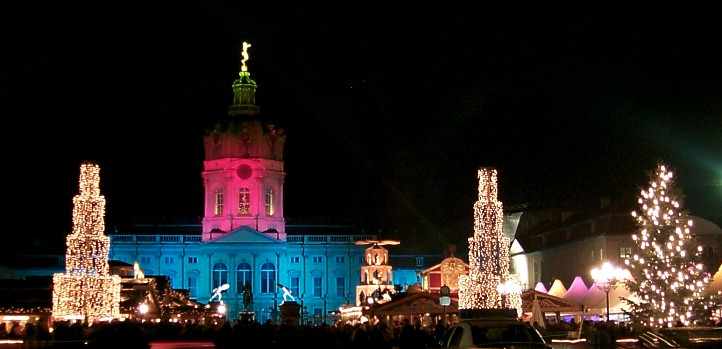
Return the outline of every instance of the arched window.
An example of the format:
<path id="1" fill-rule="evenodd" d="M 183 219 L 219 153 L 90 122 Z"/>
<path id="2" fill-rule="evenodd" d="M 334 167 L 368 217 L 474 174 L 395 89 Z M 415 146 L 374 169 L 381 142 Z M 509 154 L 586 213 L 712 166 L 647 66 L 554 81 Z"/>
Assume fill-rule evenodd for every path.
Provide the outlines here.
<path id="1" fill-rule="evenodd" d="M 261 268 L 261 293 L 270 293 L 274 292 L 275 288 L 276 279 L 275 272 L 275 266 L 271 263 L 264 263 Z"/>
<path id="2" fill-rule="evenodd" d="M 216 288 L 228 282 L 228 269 L 226 265 L 222 263 L 217 263 L 213 265 L 212 274 L 212 288 Z"/>
<path id="3" fill-rule="evenodd" d="M 193 297 L 197 296 L 197 276 L 195 275 L 189 275 L 188 278 L 188 288 L 190 296 Z"/>
<path id="4" fill-rule="evenodd" d="M 239 214 L 242 215 L 249 215 L 250 213 L 250 192 L 248 188 L 244 187 L 243 187 L 239 189 Z"/>
<path id="5" fill-rule="evenodd" d="M 265 209 L 266 215 L 270 216 L 274 215 L 274 194 L 273 189 L 270 185 L 265 188 Z"/>
<path id="6" fill-rule="evenodd" d="M 176 288 L 174 284 L 172 283 L 176 282 L 176 272 L 173 270 L 166 270 L 164 271 L 163 272 L 163 276 L 164 275 L 168 278 L 169 286 L 172 288 Z"/>
<path id="7" fill-rule="evenodd" d="M 252 270 L 250 265 L 246 263 L 242 263 L 237 266 L 236 278 L 237 280 L 236 291 L 238 293 L 242 293 L 244 289 L 244 286 L 248 285 L 250 288 L 252 285 Z"/>
<path id="8" fill-rule="evenodd" d="M 214 204 L 214 215 L 219 216 L 223 214 L 223 202 L 224 198 L 223 191 L 222 189 L 219 189 L 215 191 Z"/>

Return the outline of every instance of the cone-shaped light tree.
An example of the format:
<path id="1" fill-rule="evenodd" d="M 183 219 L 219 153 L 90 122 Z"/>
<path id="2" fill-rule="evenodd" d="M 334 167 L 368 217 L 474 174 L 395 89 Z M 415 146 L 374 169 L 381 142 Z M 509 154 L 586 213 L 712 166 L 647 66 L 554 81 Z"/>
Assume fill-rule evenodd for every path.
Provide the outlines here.
<path id="1" fill-rule="evenodd" d="M 649 186 L 641 190 L 638 200 L 639 208 L 631 213 L 638 227 L 632 237 L 634 244 L 632 256 L 625 260 L 633 279 L 626 282 L 626 286 L 638 296 L 639 301 L 625 300 L 630 304 L 632 320 L 639 325 L 653 327 L 670 326 L 680 323 L 687 325 L 708 319 L 713 300 L 702 295 L 710 279 L 709 273 L 705 272 L 701 257 L 702 247 L 695 244 L 692 221 L 684 209 L 680 190 L 676 187 L 674 174 L 667 166 L 659 164 L 651 175 Z"/>
<path id="2" fill-rule="evenodd" d="M 104 233 L 105 198 L 100 193 L 100 184 L 99 165 L 91 163 L 83 163 L 80 170 L 79 193 L 73 199 L 73 231 L 67 238 L 66 263 L 66 273 L 55 273 L 53 280 L 53 317 L 57 319 L 83 319 L 89 322 L 101 319 L 119 318 L 120 284 L 120 276 L 110 275 L 108 263 L 109 238 Z"/>
<path id="3" fill-rule="evenodd" d="M 503 220 L 503 205 L 497 198 L 498 189 L 497 184 L 497 170 L 490 168 L 481 168 L 478 172 L 479 183 L 478 188 L 478 199 L 474 205 L 474 235 L 468 239 L 469 245 L 469 274 L 461 276 L 459 280 L 459 309 L 489 309 L 512 308 L 521 309 L 520 286 L 517 281 L 510 278 L 509 271 L 510 260 L 509 255 L 510 241 L 502 232 Z"/>

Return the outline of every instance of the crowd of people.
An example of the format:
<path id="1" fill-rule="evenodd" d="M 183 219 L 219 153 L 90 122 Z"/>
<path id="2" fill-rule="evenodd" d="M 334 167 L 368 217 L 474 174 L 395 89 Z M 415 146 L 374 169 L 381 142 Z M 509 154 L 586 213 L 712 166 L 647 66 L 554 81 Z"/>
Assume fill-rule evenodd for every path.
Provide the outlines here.
<path id="1" fill-rule="evenodd" d="M 302 327 L 278 326 L 269 323 L 264 324 L 236 322 L 233 326 L 228 322 L 221 328 L 215 341 L 217 348 L 234 348 L 239 341 L 251 341 L 251 347 L 256 346 L 286 348 L 298 346 L 302 343 L 313 343 L 314 348 L 367 348 L 390 349 L 394 347 L 401 349 L 414 348 L 426 348 L 437 347 L 442 337 L 446 333 L 447 327 L 443 322 L 434 327 L 422 326 L 420 322 L 412 323 L 407 320 L 401 323 L 390 325 L 384 322 L 373 325 L 368 323 L 353 325 L 330 326 L 326 325 Z"/>
<path id="2" fill-rule="evenodd" d="M 390 349 L 394 347 L 401 349 L 437 347 L 439 341 L 446 332 L 447 326 L 441 324 L 435 327 L 423 327 L 420 322 L 412 323 L 406 321 L 392 326 L 382 322 L 376 325 L 364 324 L 331 326 L 323 324 L 316 326 L 290 326 L 276 325 L 269 321 L 263 324 L 251 321 L 226 322 L 218 325 L 193 323 L 115 321 L 87 326 L 79 322 L 57 322 L 53 324 L 53 332 L 42 322 L 27 322 L 24 327 L 17 323 L 12 324 L 10 331 L 2 331 L 4 327 L 0 325 L 0 339 L 23 339 L 27 348 L 149 348 L 150 341 L 177 340 L 188 340 L 211 341 L 219 348 L 251 347 L 274 348 L 304 347 L 311 344 L 316 348 L 367 348 Z"/>
<path id="3" fill-rule="evenodd" d="M 420 322 L 387 323 L 346 325 L 290 326 L 276 325 L 269 321 L 263 324 L 252 321 L 240 321 L 215 323 L 151 322 L 117 321 L 106 323 L 96 323 L 89 327 L 79 322 L 55 322 L 52 332 L 45 321 L 28 322 L 23 326 L 16 322 L 6 326 L 0 326 L 0 339 L 23 339 L 27 348 L 149 348 L 150 341 L 175 340 L 191 340 L 212 341 L 219 349 L 240 347 L 287 348 L 312 346 L 316 348 L 352 348 L 401 349 L 438 347 L 447 334 L 448 327 L 443 321 L 435 326 L 422 326 Z M 615 339 L 634 337 L 635 333 L 630 324 L 611 322 L 594 322 L 586 321 L 582 324 L 581 335 L 594 348 L 614 348 Z M 555 333 L 578 331 L 578 325 L 569 321 L 543 327 L 535 326 L 545 338 L 552 338 Z"/>

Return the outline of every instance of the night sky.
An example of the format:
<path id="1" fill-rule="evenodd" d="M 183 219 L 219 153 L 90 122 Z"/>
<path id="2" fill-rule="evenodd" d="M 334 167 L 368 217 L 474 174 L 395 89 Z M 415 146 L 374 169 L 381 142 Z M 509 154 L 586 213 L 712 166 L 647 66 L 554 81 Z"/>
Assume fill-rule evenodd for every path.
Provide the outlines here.
<path id="1" fill-rule="evenodd" d="M 257 100 L 263 114 L 287 130 L 285 208 L 288 223 L 329 223 L 354 225 L 432 252 L 449 243 L 462 245 L 472 230 L 472 206 L 476 196 L 476 167 L 493 165 L 500 169 L 500 192 L 505 206 L 526 203 L 531 207 L 591 207 L 604 196 L 627 206 L 658 160 L 664 160 L 677 170 L 691 212 L 722 224 L 722 53 L 719 24 L 712 11 L 688 16 L 613 17 L 598 15 L 549 16 L 464 9 L 421 8 L 400 11 L 360 8 L 286 9 L 282 12 L 259 11 L 238 5 L 172 2 L 137 5 L 89 7 L 65 3 L 7 12 L 0 69 L 0 97 L 3 106 L 6 201 L 4 239 L 25 249 L 60 250 L 71 225 L 71 200 L 77 189 L 78 164 L 87 158 L 101 163 L 102 189 L 108 201 L 107 226 L 135 223 L 198 223 L 202 214 L 202 137 L 204 130 L 223 117 L 231 99 L 231 84 L 239 68 L 239 42 L 252 41 L 250 69 L 259 86 Z"/>

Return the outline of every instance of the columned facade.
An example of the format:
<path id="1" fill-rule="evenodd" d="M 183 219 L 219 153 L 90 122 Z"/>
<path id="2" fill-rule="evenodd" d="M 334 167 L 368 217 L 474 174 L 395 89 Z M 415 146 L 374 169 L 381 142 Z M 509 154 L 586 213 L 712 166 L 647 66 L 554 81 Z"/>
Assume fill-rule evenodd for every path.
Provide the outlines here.
<path id="1" fill-rule="evenodd" d="M 223 301 L 228 305 L 228 316 L 234 319 L 243 308 L 242 284 L 246 279 L 250 282 L 253 295 L 251 310 L 255 311 L 258 321 L 272 319 L 274 306 L 278 306 L 283 299 L 282 294 L 276 286 L 280 283 L 292 291 L 298 302 L 305 307 L 308 317 L 319 321 L 328 320 L 328 313 L 337 309 L 343 304 L 355 303 L 355 290 L 359 282 L 358 272 L 363 258 L 363 249 L 353 242 L 375 237 L 366 235 L 290 235 L 288 241 L 278 241 L 245 227 L 215 241 L 202 242 L 199 235 L 147 235 L 143 234 L 111 235 L 111 247 L 110 258 L 130 263 L 151 259 L 154 268 L 145 267 L 141 262 L 141 267 L 152 272 L 145 275 L 161 275 L 169 277 L 173 288 L 189 290 L 191 297 L 203 302 L 210 298 L 213 287 L 223 282 L 228 283 L 230 287 L 223 295 Z M 156 269 L 156 262 L 159 258 L 160 264 Z"/>

